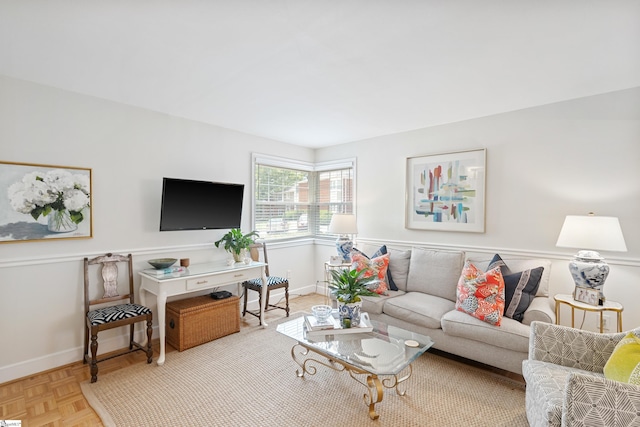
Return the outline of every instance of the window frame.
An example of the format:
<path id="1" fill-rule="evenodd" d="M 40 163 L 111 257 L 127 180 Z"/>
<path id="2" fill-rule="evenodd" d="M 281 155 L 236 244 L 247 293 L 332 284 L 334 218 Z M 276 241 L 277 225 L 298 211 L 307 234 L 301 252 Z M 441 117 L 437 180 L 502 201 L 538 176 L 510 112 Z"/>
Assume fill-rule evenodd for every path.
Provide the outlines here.
<path id="1" fill-rule="evenodd" d="M 261 235 L 261 239 L 266 239 L 270 241 L 303 240 L 301 239 L 334 239 L 336 235 L 329 233 L 318 233 L 318 225 L 314 225 L 312 230 L 312 222 L 318 218 L 317 211 L 318 207 L 317 194 L 318 177 L 320 173 L 344 169 L 351 169 L 352 192 L 351 205 L 352 212 L 356 214 L 356 193 L 357 185 L 356 180 L 357 174 L 356 157 L 329 161 L 317 162 L 315 163 L 281 157 L 256 153 L 252 153 L 251 178 L 251 224 L 252 230 L 256 230 L 257 208 L 258 204 L 256 198 L 257 193 L 256 170 L 258 166 L 264 166 L 302 171 L 310 173 L 309 186 L 309 200 L 307 203 L 308 226 L 309 233 L 302 235 L 285 235 L 281 237 L 268 237 Z"/>

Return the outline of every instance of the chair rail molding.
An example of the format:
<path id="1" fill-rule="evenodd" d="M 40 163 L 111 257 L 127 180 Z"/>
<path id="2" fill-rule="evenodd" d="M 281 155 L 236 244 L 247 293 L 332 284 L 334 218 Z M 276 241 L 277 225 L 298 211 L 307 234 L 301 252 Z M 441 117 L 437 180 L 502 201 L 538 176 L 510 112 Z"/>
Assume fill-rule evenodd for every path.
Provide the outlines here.
<path id="1" fill-rule="evenodd" d="M 509 248 L 484 247 L 480 246 L 460 245 L 437 244 L 426 242 L 412 241 L 384 240 L 365 238 L 358 238 L 356 243 L 365 243 L 373 245 L 379 245 L 386 244 L 389 248 L 406 249 L 413 247 L 422 247 L 447 250 L 459 250 L 482 254 L 487 254 L 488 258 L 497 253 L 507 256 L 512 256 L 530 258 L 544 258 L 558 260 L 569 260 L 573 258 L 574 254 L 561 253 L 553 251 L 535 251 L 523 249 Z M 621 257 L 613 257 L 607 256 L 607 263 L 614 265 L 620 265 L 640 268 L 640 259 L 627 258 Z M 326 242 L 329 244 L 333 245 L 333 242 Z"/>

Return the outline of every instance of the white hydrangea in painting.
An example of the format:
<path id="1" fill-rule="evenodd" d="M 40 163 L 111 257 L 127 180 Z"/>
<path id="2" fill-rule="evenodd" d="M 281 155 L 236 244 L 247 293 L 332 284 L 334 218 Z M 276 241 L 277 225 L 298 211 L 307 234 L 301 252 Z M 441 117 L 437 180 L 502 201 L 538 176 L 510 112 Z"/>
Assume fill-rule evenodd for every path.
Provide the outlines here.
<path id="1" fill-rule="evenodd" d="M 8 191 L 10 205 L 15 211 L 30 215 L 36 220 L 41 216 L 49 216 L 49 230 L 58 232 L 70 231 L 76 228 L 78 224 L 84 220 L 83 210 L 90 206 L 90 181 L 88 175 L 74 174 L 62 169 L 55 169 L 45 173 L 37 171 L 26 174 L 21 181 L 16 182 L 9 186 Z"/>

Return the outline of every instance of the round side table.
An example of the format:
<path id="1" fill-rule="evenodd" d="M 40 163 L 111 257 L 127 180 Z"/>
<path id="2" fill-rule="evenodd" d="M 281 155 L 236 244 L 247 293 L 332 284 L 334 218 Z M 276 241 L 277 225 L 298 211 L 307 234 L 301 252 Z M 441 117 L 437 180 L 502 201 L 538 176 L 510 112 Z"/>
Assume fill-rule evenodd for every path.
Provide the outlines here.
<path id="1" fill-rule="evenodd" d="M 622 304 L 617 302 L 608 300 L 602 305 L 592 305 L 575 300 L 571 294 L 558 294 L 554 296 L 555 304 L 556 324 L 560 324 L 560 305 L 565 304 L 571 307 L 571 327 L 574 327 L 574 317 L 576 308 L 585 311 L 597 312 L 600 316 L 600 333 L 604 333 L 604 326 L 603 315 L 605 311 L 617 312 L 617 332 L 622 332 L 622 316 L 623 308 Z"/>

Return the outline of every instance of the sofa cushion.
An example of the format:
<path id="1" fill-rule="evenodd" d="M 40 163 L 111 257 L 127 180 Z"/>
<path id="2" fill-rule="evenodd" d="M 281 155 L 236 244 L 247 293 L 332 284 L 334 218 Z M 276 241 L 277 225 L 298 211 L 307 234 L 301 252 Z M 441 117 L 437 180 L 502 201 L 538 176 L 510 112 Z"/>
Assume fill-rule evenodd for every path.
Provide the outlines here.
<path id="1" fill-rule="evenodd" d="M 612 380 L 638 385 L 640 385 L 640 338 L 630 331 L 623 339 L 619 341 L 604 367 L 603 370 L 605 378 Z"/>
<path id="2" fill-rule="evenodd" d="M 388 291 L 387 294 L 389 295 L 380 295 L 379 297 L 369 296 L 361 296 L 362 304 L 361 312 L 366 312 L 371 314 L 375 314 L 380 315 L 383 311 L 383 307 L 386 301 L 391 298 L 406 294 L 404 291 Z"/>
<path id="3" fill-rule="evenodd" d="M 373 278 L 377 279 L 376 285 L 371 285 L 370 290 L 385 296 L 389 288 L 387 282 L 387 271 L 389 263 L 389 254 L 385 254 L 371 259 L 362 253 L 356 252 L 352 252 L 352 268 L 358 271 L 364 271 L 361 277 L 366 278 Z"/>
<path id="4" fill-rule="evenodd" d="M 389 285 L 391 290 L 407 290 L 407 279 L 409 271 L 411 252 L 410 250 L 406 250 L 388 249 L 388 253 L 390 254 L 390 259 L 388 273 Z"/>
<path id="5" fill-rule="evenodd" d="M 417 247 L 412 247 L 411 256 L 408 276 L 407 281 L 407 292 L 419 292 L 447 299 L 453 302 L 456 302 L 456 283 L 457 283 L 464 264 L 464 252 L 458 251 L 437 250 Z"/>
<path id="6" fill-rule="evenodd" d="M 496 326 L 500 326 L 503 315 L 505 305 L 504 298 L 504 283 L 500 267 L 496 267 L 486 272 L 481 271 L 472 263 L 467 261 L 460 276 L 457 287 L 457 297 L 455 308 L 481 320 Z"/>
<path id="7" fill-rule="evenodd" d="M 514 320 L 507 318 L 503 318 L 500 327 L 496 327 L 480 320 L 460 311 L 453 310 L 444 315 L 441 322 L 442 328 L 446 335 L 469 339 L 475 341 L 485 342 L 498 347 L 525 353 L 528 352 L 530 327 Z"/>
<path id="8" fill-rule="evenodd" d="M 454 302 L 435 296 L 418 292 L 409 292 L 405 294 L 394 298 L 387 299 L 383 308 L 383 312 L 388 315 L 409 323 L 433 329 L 441 329 L 441 319 L 444 314 L 454 309 Z"/>
<path id="9" fill-rule="evenodd" d="M 511 273 L 522 271 L 539 267 L 543 267 L 543 270 L 538 288 L 535 296 L 549 296 L 549 282 L 551 270 L 551 261 L 547 259 L 523 258 L 518 258 L 502 257 L 503 261 L 507 264 Z M 492 259 L 482 259 L 471 257 L 468 259 L 475 264 L 479 268 L 486 272 Z"/>
<path id="10" fill-rule="evenodd" d="M 491 261 L 488 268 L 500 267 L 502 272 L 505 285 L 505 303 L 504 316 L 522 322 L 525 312 L 535 297 L 544 268 L 539 267 L 514 273 L 500 256 L 496 254 Z"/>

